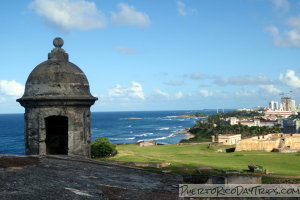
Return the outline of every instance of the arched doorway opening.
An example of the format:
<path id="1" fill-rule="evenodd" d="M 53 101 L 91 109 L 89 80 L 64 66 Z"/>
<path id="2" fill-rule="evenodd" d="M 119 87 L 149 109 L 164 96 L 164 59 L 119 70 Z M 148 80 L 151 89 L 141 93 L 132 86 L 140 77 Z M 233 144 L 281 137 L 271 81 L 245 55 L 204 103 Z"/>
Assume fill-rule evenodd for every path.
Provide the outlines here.
<path id="1" fill-rule="evenodd" d="M 63 154 L 67 155 L 68 153 L 68 118 L 63 116 L 51 116 L 46 118 L 45 117 L 46 131 L 46 142 L 45 140 L 46 146 L 46 153 L 49 154 L 55 155 L 59 154 Z"/>

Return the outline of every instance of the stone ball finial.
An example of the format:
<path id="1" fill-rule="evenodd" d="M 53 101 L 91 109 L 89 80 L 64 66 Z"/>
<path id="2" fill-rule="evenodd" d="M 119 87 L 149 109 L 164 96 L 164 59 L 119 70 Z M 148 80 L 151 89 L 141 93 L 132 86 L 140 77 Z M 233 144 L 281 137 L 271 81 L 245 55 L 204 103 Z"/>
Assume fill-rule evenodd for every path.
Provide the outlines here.
<path id="1" fill-rule="evenodd" d="M 57 48 L 61 48 L 63 46 L 64 42 L 62 38 L 58 37 L 53 40 L 53 45 Z"/>

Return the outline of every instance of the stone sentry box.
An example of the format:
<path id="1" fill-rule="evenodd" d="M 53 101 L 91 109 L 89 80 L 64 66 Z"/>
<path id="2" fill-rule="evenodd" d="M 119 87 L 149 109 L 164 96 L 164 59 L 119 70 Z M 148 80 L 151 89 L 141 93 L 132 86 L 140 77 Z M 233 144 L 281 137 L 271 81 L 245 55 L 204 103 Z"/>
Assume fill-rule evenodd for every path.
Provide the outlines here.
<path id="1" fill-rule="evenodd" d="M 24 94 L 21 98 L 16 100 L 25 108 L 25 140 L 26 154 L 33 155 L 55 155 L 59 154 L 68 155 L 77 155 L 86 157 L 90 157 L 91 128 L 90 125 L 90 108 L 97 99 L 91 95 L 87 78 L 80 68 L 68 61 L 68 54 L 62 49 L 63 41 L 61 38 L 55 38 L 53 43 L 55 47 L 48 55 L 48 60 L 40 64 L 32 71 L 27 80 Z"/>

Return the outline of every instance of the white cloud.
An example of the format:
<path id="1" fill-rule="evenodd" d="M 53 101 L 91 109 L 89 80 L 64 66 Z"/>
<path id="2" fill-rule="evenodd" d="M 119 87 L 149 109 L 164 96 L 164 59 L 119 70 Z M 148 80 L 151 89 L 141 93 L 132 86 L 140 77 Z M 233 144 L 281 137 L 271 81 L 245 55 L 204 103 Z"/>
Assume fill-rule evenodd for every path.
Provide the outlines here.
<path id="1" fill-rule="evenodd" d="M 300 16 L 296 16 L 298 17 L 291 17 L 287 20 L 287 24 L 288 28 L 286 30 L 282 31 L 281 31 L 275 26 L 269 26 L 265 28 L 265 31 L 269 33 L 273 38 L 275 46 L 282 47 L 292 47 L 299 48 L 300 46 Z"/>
<path id="2" fill-rule="evenodd" d="M 120 53 L 123 54 L 134 54 L 135 52 L 133 49 L 125 47 L 115 47 L 115 50 Z"/>
<path id="3" fill-rule="evenodd" d="M 286 74 L 280 74 L 279 79 L 281 81 L 287 85 L 294 88 L 300 88 L 300 79 L 296 74 L 294 70 L 287 70 Z"/>
<path id="4" fill-rule="evenodd" d="M 174 86 L 180 86 L 184 85 L 184 82 L 182 81 L 170 81 L 168 82 L 164 82 L 164 84 Z"/>
<path id="5" fill-rule="evenodd" d="M 2 103 L 6 101 L 6 99 L 2 97 L 0 97 L 0 103 Z"/>
<path id="6" fill-rule="evenodd" d="M 199 92 L 202 96 L 207 97 L 214 95 L 213 94 L 213 93 L 207 90 L 204 89 L 200 89 L 202 90 L 199 90 Z"/>
<path id="7" fill-rule="evenodd" d="M 184 96 L 183 92 L 180 91 L 174 94 L 175 95 L 171 94 L 170 94 L 159 89 L 155 89 L 154 92 L 155 94 L 160 96 L 169 100 L 180 99 L 184 97 Z"/>
<path id="8" fill-rule="evenodd" d="M 273 37 L 275 46 L 282 47 L 292 47 L 299 48 L 300 46 L 300 31 L 295 28 L 283 32 L 283 34 L 281 34 L 278 28 L 274 26 L 270 26 L 265 28 L 265 30 L 270 33 L 271 36 Z"/>
<path id="9" fill-rule="evenodd" d="M 277 11 L 285 12 L 289 11 L 290 5 L 289 1 L 287 0 L 272 0 L 274 10 Z"/>
<path id="10" fill-rule="evenodd" d="M 6 95 L 13 96 L 19 96 L 23 95 L 25 88 L 26 87 L 19 83 L 14 80 L 10 81 L 4 80 L 0 80 L 0 92 Z"/>
<path id="11" fill-rule="evenodd" d="M 180 16 L 183 16 L 196 14 L 198 13 L 197 9 L 193 8 L 190 8 L 185 5 L 182 1 L 177 1 L 177 11 Z"/>
<path id="12" fill-rule="evenodd" d="M 108 94 L 109 92 L 109 97 L 124 97 L 126 98 L 131 97 L 140 99 L 144 100 L 145 99 L 145 95 L 144 94 L 142 85 L 138 82 L 132 81 L 131 84 L 131 86 L 126 88 L 127 87 L 122 87 L 122 86 L 118 84 L 114 87 L 110 89 L 109 88 Z"/>
<path id="13" fill-rule="evenodd" d="M 278 89 L 273 85 L 269 84 L 270 85 L 260 85 L 259 87 L 263 89 L 269 93 L 272 94 L 278 94 L 282 92 L 282 91 Z"/>
<path id="14" fill-rule="evenodd" d="M 254 90 L 249 90 L 243 89 L 241 90 L 240 90 L 236 92 L 235 93 L 236 96 L 241 97 L 251 97 L 257 94 L 258 93 Z"/>
<path id="15" fill-rule="evenodd" d="M 159 89 L 154 90 L 155 93 L 162 96 L 166 98 L 170 98 L 170 95 L 168 93 L 164 92 Z"/>
<path id="16" fill-rule="evenodd" d="M 179 92 L 175 94 L 175 98 L 178 99 L 180 99 L 184 97 L 184 95 L 180 90 Z"/>
<path id="17" fill-rule="evenodd" d="M 289 42 L 283 39 L 278 28 L 275 26 L 269 26 L 265 28 L 265 31 L 269 33 L 273 38 L 275 46 L 282 47 L 288 46 L 288 44 Z"/>
<path id="18" fill-rule="evenodd" d="M 101 11 L 96 8 L 96 3 L 84 0 L 34 0 L 29 6 L 34 9 L 37 14 L 40 15 L 46 19 L 48 23 L 55 26 L 64 31 L 69 31 L 74 29 L 85 30 L 98 28 L 102 28 L 106 26 L 106 21 L 104 16 Z"/>
<path id="19" fill-rule="evenodd" d="M 292 27 L 296 29 L 296 30 L 300 30 L 300 16 L 296 16 L 298 17 L 290 17 L 288 20 L 287 24 Z"/>
<path id="20" fill-rule="evenodd" d="M 125 3 L 120 3 L 118 4 L 119 12 L 117 13 L 112 12 L 112 21 L 114 24 L 121 25 L 130 25 L 134 26 L 145 27 L 149 26 L 151 22 L 149 17 L 146 13 L 142 12 L 136 10 L 135 7 L 129 5 Z"/>
<path id="21" fill-rule="evenodd" d="M 215 83 L 222 86 L 225 85 L 248 85 L 265 84 L 269 84 L 271 82 L 267 77 L 263 76 L 254 77 L 246 76 L 235 76 L 237 77 L 223 78 L 217 78 L 215 81 Z"/>
<path id="22" fill-rule="evenodd" d="M 133 81 L 132 83 L 132 87 L 130 89 L 130 95 L 134 97 L 137 97 L 141 99 L 145 99 L 145 97 L 142 86 L 140 83 Z"/>
<path id="23" fill-rule="evenodd" d="M 270 35 L 274 37 L 275 40 L 279 35 L 279 31 L 277 27 L 275 26 L 267 26 L 269 27 L 265 27 L 265 31 L 270 33 Z"/>

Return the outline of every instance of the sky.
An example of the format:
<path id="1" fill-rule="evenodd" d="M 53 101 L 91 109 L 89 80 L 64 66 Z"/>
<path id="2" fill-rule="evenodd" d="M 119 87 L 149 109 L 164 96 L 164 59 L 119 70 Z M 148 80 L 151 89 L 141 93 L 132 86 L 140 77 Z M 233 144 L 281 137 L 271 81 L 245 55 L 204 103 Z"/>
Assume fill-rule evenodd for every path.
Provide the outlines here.
<path id="1" fill-rule="evenodd" d="M 2 46 L 0 50 L 0 113 L 23 113 L 24 109 L 15 99 L 22 97 L 28 75 L 37 65 L 46 60 L 49 52 L 54 48 L 52 42 L 56 36 L 64 39 L 64 49 L 69 55 L 69 59 L 84 71 L 89 81 L 91 93 L 99 99 L 92 108 L 93 112 L 109 111 L 162 110 L 194 110 L 214 108 L 235 108 L 265 106 L 272 100 L 279 101 L 282 94 L 290 95 L 300 104 L 300 0 L 150 0 L 27 0 L 2 0 L 0 8 L 0 42 Z"/>

